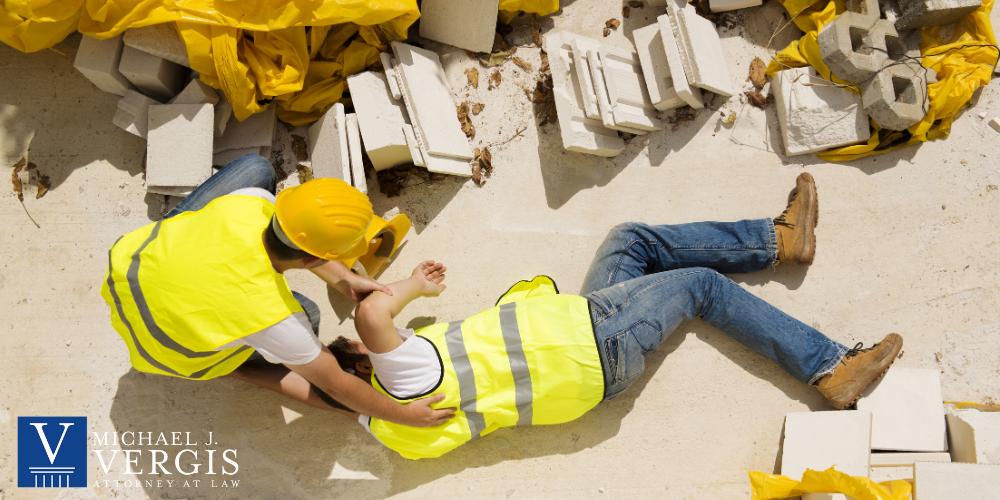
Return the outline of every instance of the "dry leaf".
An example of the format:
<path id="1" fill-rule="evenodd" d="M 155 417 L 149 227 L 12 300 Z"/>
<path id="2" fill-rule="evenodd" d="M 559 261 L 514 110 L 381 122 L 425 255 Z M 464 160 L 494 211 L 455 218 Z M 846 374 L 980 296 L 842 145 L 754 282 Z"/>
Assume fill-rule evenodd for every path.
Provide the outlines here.
<path id="1" fill-rule="evenodd" d="M 313 179 L 314 175 L 311 167 L 301 163 L 299 163 L 296 167 L 297 174 L 300 184 L 303 184 Z"/>
<path id="2" fill-rule="evenodd" d="M 24 169 L 27 164 L 27 157 L 22 157 L 18 162 L 14 164 L 12 168 L 11 178 L 12 188 L 19 201 L 24 202 L 23 184 L 19 177 L 19 173 Z"/>
<path id="3" fill-rule="evenodd" d="M 630 16 L 630 7 L 627 5 L 622 7 L 622 17 L 625 18 L 629 18 Z"/>
<path id="4" fill-rule="evenodd" d="M 476 132 L 474 125 L 473 125 L 469 116 L 470 110 L 468 102 L 463 102 L 457 106 L 457 113 L 463 133 L 470 139 L 474 139 Z"/>
<path id="5" fill-rule="evenodd" d="M 766 102 L 766 98 L 757 90 L 753 90 L 751 91 L 746 91 L 745 94 L 750 104 L 758 108 L 764 109 Z"/>
<path id="6" fill-rule="evenodd" d="M 621 25 L 621 21 L 620 20 L 615 18 L 610 18 L 612 19 L 608 19 L 605 23 L 605 27 L 613 30 L 617 30 L 620 26 Z"/>
<path id="7" fill-rule="evenodd" d="M 468 84 L 475 89 L 479 89 L 479 73 L 478 69 L 474 67 L 470 67 L 465 70 L 465 74 L 467 78 Z"/>
<path id="8" fill-rule="evenodd" d="M 474 116 L 478 116 L 484 109 L 485 107 L 484 103 L 480 102 L 476 102 L 471 105 L 471 111 Z"/>
<path id="9" fill-rule="evenodd" d="M 492 156 L 488 147 L 474 149 L 474 157 L 472 165 L 472 178 L 477 186 L 482 186 L 485 182 L 485 178 L 490 178 L 493 172 Z"/>
<path id="10" fill-rule="evenodd" d="M 485 67 L 494 67 L 500 65 L 513 55 L 516 52 L 517 46 L 506 50 L 494 52 L 488 55 L 479 58 L 479 63 Z"/>
<path id="11" fill-rule="evenodd" d="M 488 89 L 492 90 L 500 86 L 502 81 L 502 77 L 499 70 L 494 70 L 490 77 Z"/>
<path id="12" fill-rule="evenodd" d="M 763 60 L 758 57 L 755 57 L 750 64 L 748 79 L 758 91 L 762 89 L 766 82 L 766 65 Z"/>
<path id="13" fill-rule="evenodd" d="M 531 72 L 533 70 L 533 66 L 528 62 L 521 58 L 516 56 L 512 58 L 512 62 L 516 65 L 523 70 L 527 72 Z"/>
<path id="14" fill-rule="evenodd" d="M 39 199 L 47 193 L 51 186 L 51 182 L 49 176 L 41 174 L 39 174 L 37 181 L 37 189 L 35 198 Z"/>

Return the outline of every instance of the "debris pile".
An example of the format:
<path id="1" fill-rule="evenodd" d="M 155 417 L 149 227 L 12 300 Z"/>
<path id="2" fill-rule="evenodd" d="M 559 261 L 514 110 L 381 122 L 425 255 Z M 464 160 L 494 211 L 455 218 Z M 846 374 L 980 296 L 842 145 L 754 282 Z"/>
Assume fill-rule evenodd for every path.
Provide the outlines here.
<path id="1" fill-rule="evenodd" d="M 797 481 L 807 469 L 823 471 L 831 467 L 850 476 L 868 478 L 875 482 L 906 480 L 914 487 L 917 499 L 950 498 L 986 498 L 994 496 L 1000 485 L 1000 412 L 950 408 L 943 403 L 939 372 L 935 369 L 919 369 L 894 367 L 858 401 L 856 410 L 808 412 L 794 412 L 786 414 L 781 455 L 781 474 Z M 802 498 L 819 498 L 813 493 Z M 832 498 L 826 494 L 821 494 L 821 498 Z"/>

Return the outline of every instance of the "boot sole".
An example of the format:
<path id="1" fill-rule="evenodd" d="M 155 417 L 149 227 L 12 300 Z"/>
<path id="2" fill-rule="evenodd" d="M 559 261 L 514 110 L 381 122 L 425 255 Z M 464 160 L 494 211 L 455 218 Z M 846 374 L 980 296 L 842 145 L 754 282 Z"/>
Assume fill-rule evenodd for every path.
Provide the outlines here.
<path id="1" fill-rule="evenodd" d="M 815 228 L 818 224 L 818 195 L 814 179 L 811 174 L 805 173 L 801 176 L 808 180 L 803 183 L 806 188 L 803 193 L 799 186 L 795 189 L 801 192 L 801 195 L 805 197 L 804 205 L 810 209 L 801 215 L 800 220 L 795 223 L 804 229 L 806 236 L 803 240 L 802 248 L 800 250 L 800 257 L 798 261 L 803 264 L 812 264 L 815 256 L 815 239 L 814 232 Z"/>

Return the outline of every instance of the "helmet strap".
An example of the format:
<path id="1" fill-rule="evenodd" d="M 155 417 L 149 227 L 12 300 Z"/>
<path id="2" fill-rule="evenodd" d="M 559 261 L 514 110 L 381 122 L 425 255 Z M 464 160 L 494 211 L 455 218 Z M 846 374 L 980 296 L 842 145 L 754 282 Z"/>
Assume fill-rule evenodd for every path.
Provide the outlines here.
<path id="1" fill-rule="evenodd" d="M 287 246 L 293 249 L 302 251 L 302 249 L 292 242 L 281 228 L 276 216 L 272 216 L 271 225 L 273 231 L 281 242 Z"/>

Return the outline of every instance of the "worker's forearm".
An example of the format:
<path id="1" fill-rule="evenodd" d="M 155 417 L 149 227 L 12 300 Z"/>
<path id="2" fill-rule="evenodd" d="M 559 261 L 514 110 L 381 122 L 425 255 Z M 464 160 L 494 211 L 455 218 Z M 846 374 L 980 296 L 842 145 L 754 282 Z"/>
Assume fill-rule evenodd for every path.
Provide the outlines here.
<path id="1" fill-rule="evenodd" d="M 339 261 L 326 261 L 322 264 L 308 269 L 329 285 L 335 287 L 344 281 L 346 274 L 350 272 L 346 265 Z"/>
<path id="2" fill-rule="evenodd" d="M 341 403 L 357 412 L 377 418 L 402 424 L 406 424 L 406 407 L 377 392 L 370 386 L 355 376 L 341 372 L 336 374 L 318 384 L 322 390 Z"/>

